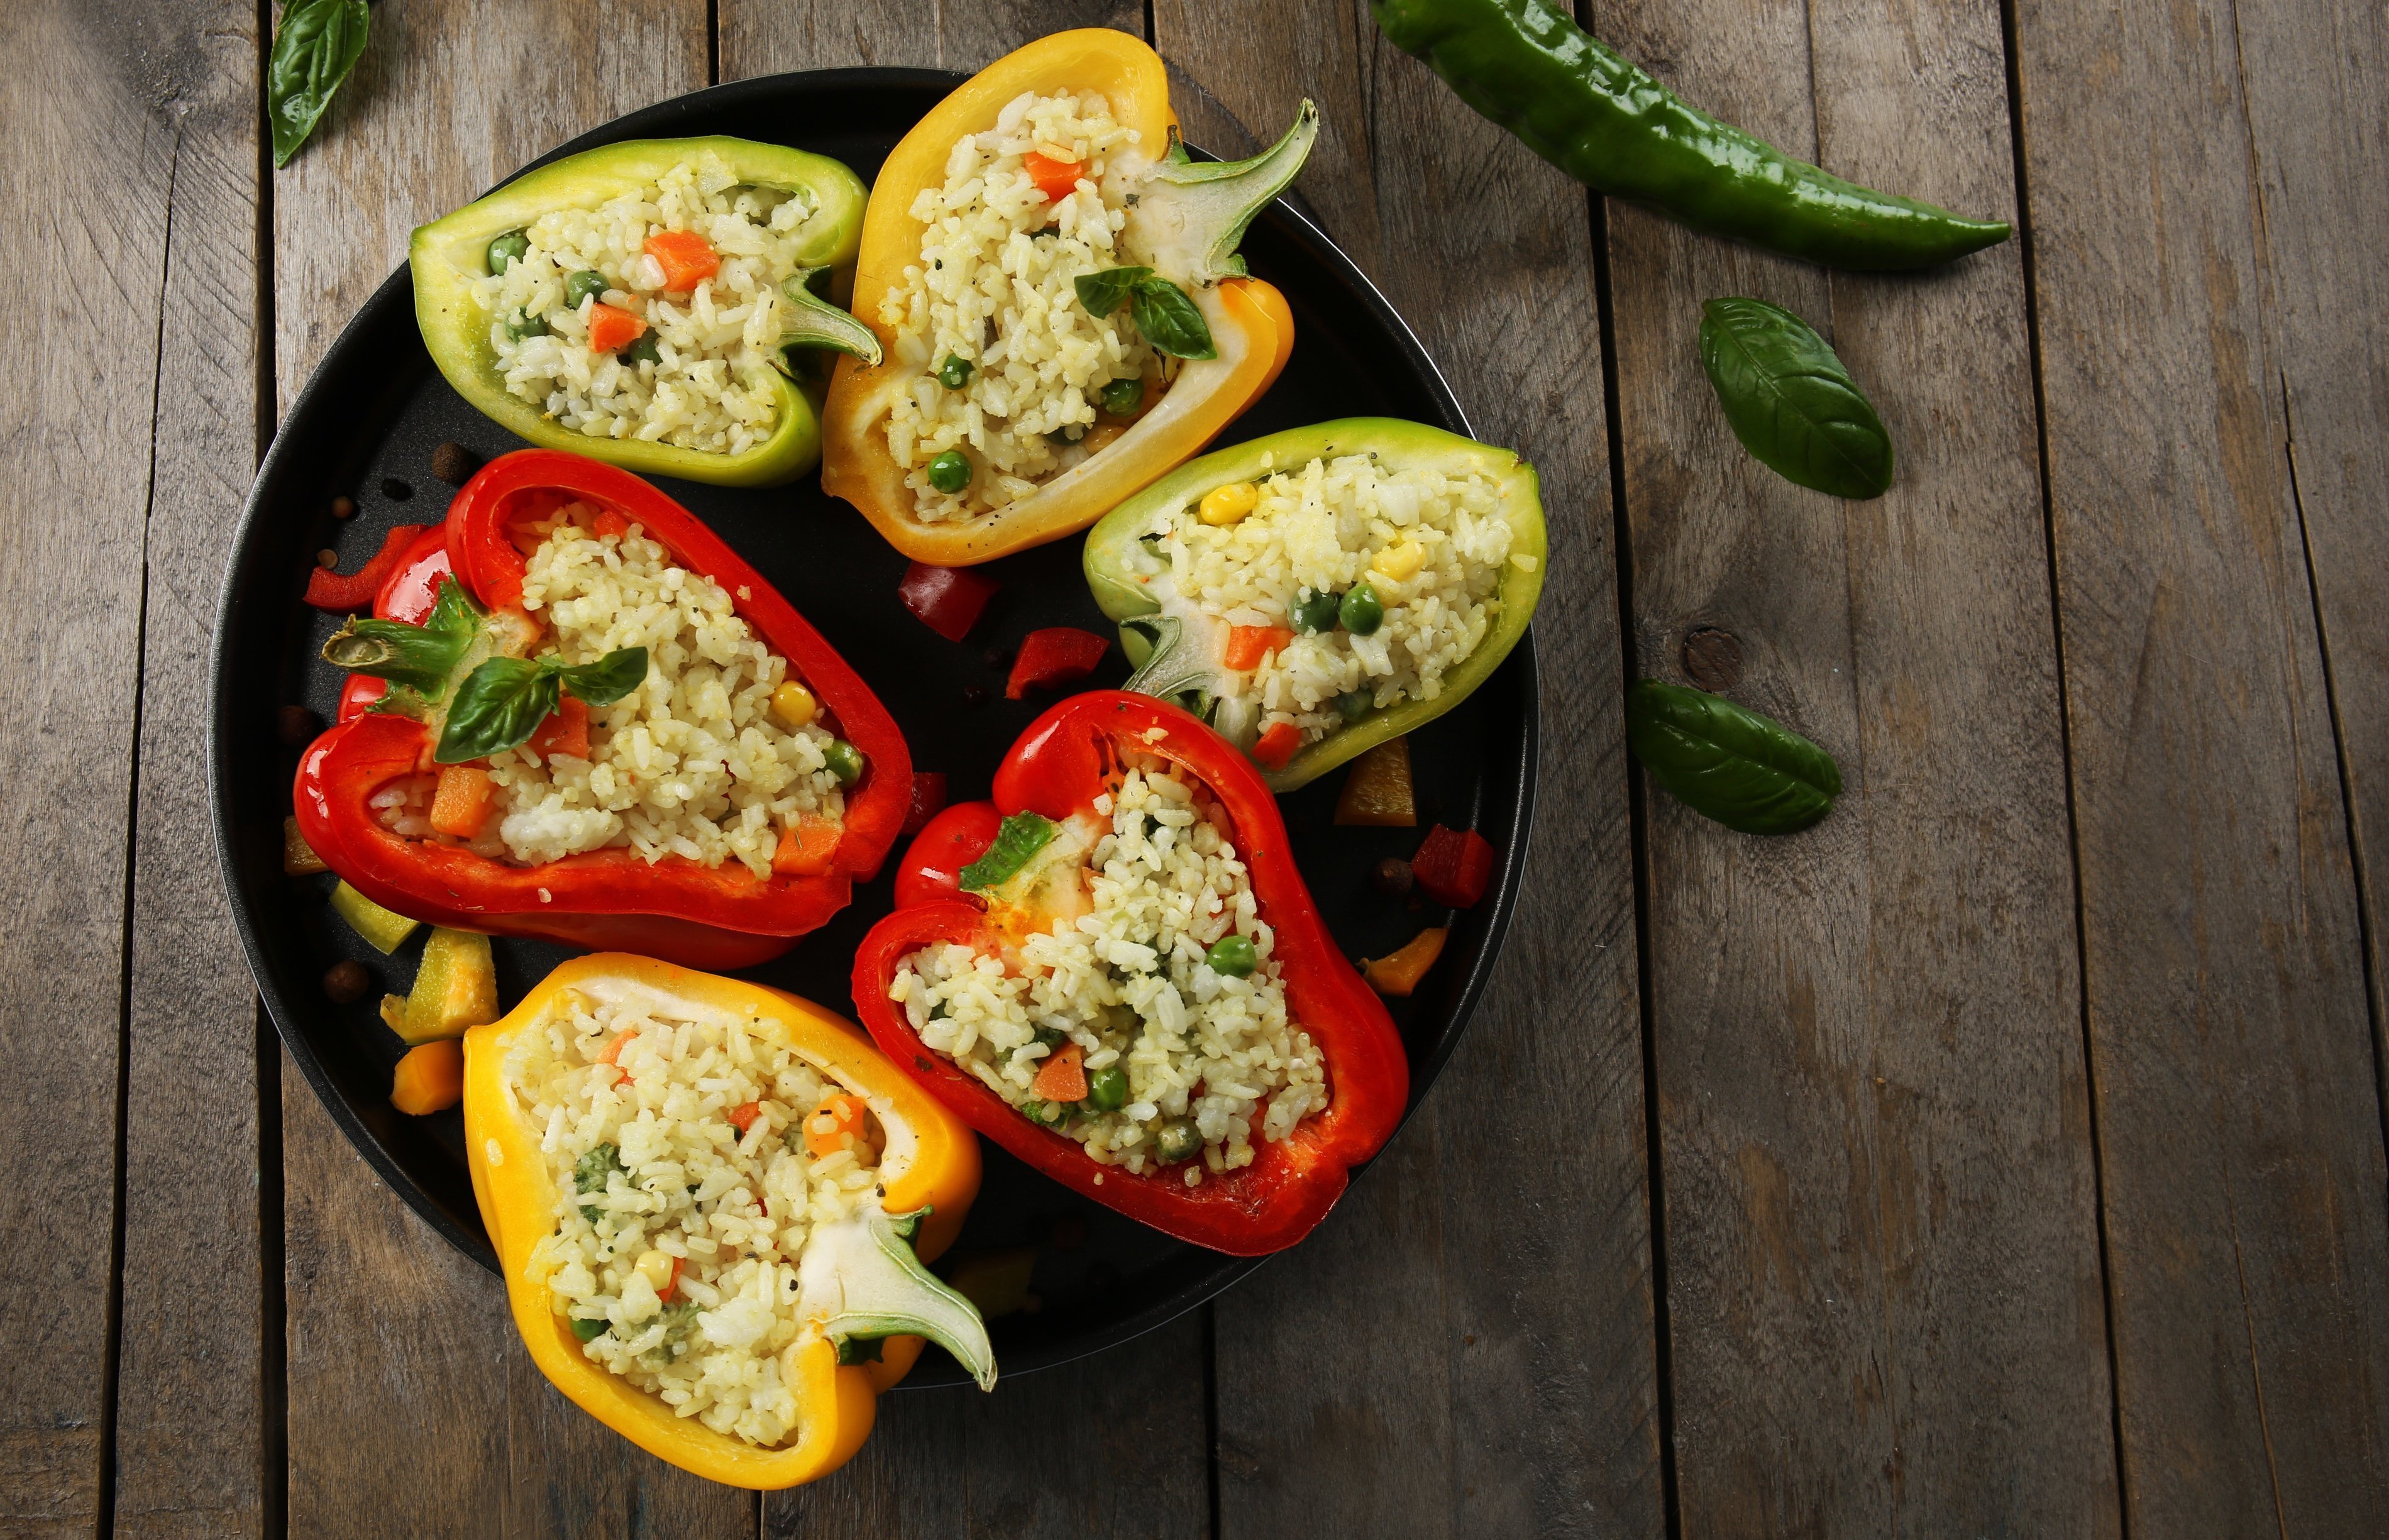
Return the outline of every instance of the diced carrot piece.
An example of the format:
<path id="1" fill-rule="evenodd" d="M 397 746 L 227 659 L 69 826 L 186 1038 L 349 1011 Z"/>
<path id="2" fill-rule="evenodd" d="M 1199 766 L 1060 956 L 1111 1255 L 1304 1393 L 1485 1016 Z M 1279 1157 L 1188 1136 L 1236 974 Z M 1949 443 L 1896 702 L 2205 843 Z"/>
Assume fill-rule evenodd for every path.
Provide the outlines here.
<path id="1" fill-rule="evenodd" d="M 1083 1066 L 1084 1050 L 1075 1041 L 1055 1048 L 1042 1063 L 1031 1085 L 1032 1093 L 1042 1100 L 1053 1102 L 1075 1102 L 1085 1099 L 1089 1092 L 1088 1081 Z"/>
<path id="2" fill-rule="evenodd" d="M 838 822 L 810 813 L 799 814 L 796 824 L 784 829 L 772 864 L 774 875 L 803 877 L 824 875 L 829 871 L 842 832 Z"/>
<path id="3" fill-rule="evenodd" d="M 1082 173 L 1082 161 L 1057 159 L 1032 150 L 1023 156 L 1023 169 L 1035 185 L 1050 201 L 1057 203 L 1073 192 Z"/>
<path id="4" fill-rule="evenodd" d="M 626 536 L 632 527 L 631 520 L 619 512 L 610 508 L 603 508 L 598 511 L 593 522 L 593 533 L 599 538 Z"/>
<path id="5" fill-rule="evenodd" d="M 557 709 L 545 719 L 529 742 L 528 747 L 543 757 L 560 755 L 584 759 L 590 758 L 589 709 L 586 704 L 575 696 L 564 694 L 558 703 Z"/>
<path id="6" fill-rule="evenodd" d="M 467 841 L 479 837 L 491 814 L 495 795 L 488 770 L 470 765 L 450 765 L 441 768 L 429 820 L 434 831 Z"/>
<path id="7" fill-rule="evenodd" d="M 1231 628 L 1223 659 L 1226 668 L 1241 671 L 1246 671 L 1258 668 L 1271 654 L 1280 651 L 1294 640 L 1295 632 L 1289 628 L 1235 626 Z"/>
<path id="8" fill-rule="evenodd" d="M 709 242 L 696 232 L 666 230 L 648 235 L 644 244 L 645 252 L 655 259 L 663 272 L 665 288 L 673 292 L 690 292 L 701 282 L 718 274 L 721 259 Z"/>
<path id="9" fill-rule="evenodd" d="M 613 352 L 634 341 L 647 330 L 647 324 L 640 317 L 628 311 L 600 302 L 593 302 L 589 325 L 589 346 L 597 352 Z"/>
<path id="10" fill-rule="evenodd" d="M 1365 751 L 1354 761 L 1338 799 L 1333 821 L 1335 824 L 1384 827 L 1413 827 L 1416 820 L 1414 792 L 1406 738 L 1396 738 Z"/>
<path id="11" fill-rule="evenodd" d="M 1440 927 L 1432 927 L 1423 930 L 1401 948 L 1383 959 L 1363 961 L 1362 972 L 1369 985 L 1383 996 L 1408 998 L 1426 973 L 1438 959 L 1447 939 L 1447 931 Z"/>
<path id="12" fill-rule="evenodd" d="M 824 1097 L 804 1122 L 803 1138 L 808 1153 L 823 1158 L 847 1147 L 849 1140 L 861 1141 L 866 1138 L 867 1105 L 862 1097 L 849 1093 L 832 1093 Z"/>
<path id="13" fill-rule="evenodd" d="M 1273 724 L 1261 734 L 1250 752 L 1250 757 L 1265 768 L 1271 770 L 1283 769 L 1301 746 L 1301 732 L 1292 723 L 1281 721 Z"/>
<path id="14" fill-rule="evenodd" d="M 742 1137 L 748 1131 L 755 1121 L 760 1114 L 760 1102 L 748 1101 L 731 1109 L 727 1114 L 728 1121 L 735 1126 Z"/>
<path id="15" fill-rule="evenodd" d="M 445 1038 L 423 1044 L 409 1050 L 395 1066 L 390 1101 L 395 1108 L 411 1115 L 427 1115 L 454 1105 L 461 1100 L 464 1064 L 461 1040 Z"/>
<path id="16" fill-rule="evenodd" d="M 624 1028 L 616 1035 L 600 1053 L 598 1062 L 609 1065 L 619 1067 L 619 1058 L 621 1051 L 637 1035 L 634 1028 Z"/>

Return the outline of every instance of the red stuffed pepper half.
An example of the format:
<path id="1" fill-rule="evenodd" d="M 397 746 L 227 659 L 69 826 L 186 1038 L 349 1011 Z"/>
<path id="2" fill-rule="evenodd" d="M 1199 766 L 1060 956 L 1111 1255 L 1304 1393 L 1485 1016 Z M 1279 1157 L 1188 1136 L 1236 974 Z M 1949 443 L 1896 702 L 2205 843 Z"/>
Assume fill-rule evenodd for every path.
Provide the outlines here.
<path id="1" fill-rule="evenodd" d="M 1408 1061 L 1389 1015 L 1333 942 L 1300 878 L 1271 793 L 1245 757 L 1183 709 L 1149 696 L 1099 691 L 1062 702 L 1033 724 L 1000 765 L 991 801 L 950 807 L 923 830 L 899 869 L 895 910 L 865 937 L 853 975 L 857 1011 L 882 1049 L 981 1134 L 1075 1190 L 1178 1238 L 1232 1254 L 1266 1254 L 1301 1240 L 1342 1194 L 1351 1167 L 1374 1153 L 1397 1127 L 1408 1097 Z"/>
<path id="2" fill-rule="evenodd" d="M 398 555 L 367 618 L 351 618 L 324 652 L 352 673 L 337 723 L 301 756 L 293 801 L 302 837 L 343 880 L 383 907 L 438 924 L 632 950 L 699 969 L 744 967 L 779 955 L 849 903 L 852 884 L 875 874 L 901 829 L 912 795 L 910 754 L 893 719 L 849 665 L 777 592 L 689 512 L 633 474 L 568 452 L 528 449 L 492 461 L 459 491 L 447 516 Z"/>

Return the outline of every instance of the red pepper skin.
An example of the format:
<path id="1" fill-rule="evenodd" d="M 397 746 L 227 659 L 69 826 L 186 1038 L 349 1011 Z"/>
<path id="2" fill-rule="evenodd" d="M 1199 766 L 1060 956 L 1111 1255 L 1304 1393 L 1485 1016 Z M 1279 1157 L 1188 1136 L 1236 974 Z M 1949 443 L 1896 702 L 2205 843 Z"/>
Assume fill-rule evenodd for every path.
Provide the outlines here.
<path id="1" fill-rule="evenodd" d="M 913 777 L 912 799 L 901 832 L 908 836 L 918 834 L 947 804 L 947 776 L 942 772 L 915 771 Z"/>
<path id="2" fill-rule="evenodd" d="M 1074 628 L 1057 627 L 1034 630 L 1025 637 L 1009 674 L 1005 694 L 1011 700 L 1024 699 L 1030 687 L 1057 687 L 1080 681 L 1100 664 L 1111 645 L 1108 638 Z"/>
<path id="3" fill-rule="evenodd" d="M 933 566 L 913 561 L 899 587 L 899 597 L 908 610 L 943 638 L 959 643 L 966 637 L 1001 584 L 975 569 Z"/>
<path id="4" fill-rule="evenodd" d="M 1309 900 L 1271 791 L 1245 757 L 1188 713 L 1166 702 L 1119 692 L 1094 692 L 1060 703 L 1040 718 L 1013 747 L 995 775 L 993 803 L 958 805 L 934 820 L 903 859 L 895 910 L 869 932 L 857 956 L 852 986 L 859 1016 L 885 1053 L 981 1134 L 1072 1190 L 1177 1238 L 1230 1254 L 1261 1255 L 1294 1244 L 1318 1224 L 1348 1186 L 1349 1169 L 1379 1150 L 1399 1122 L 1410 1087 L 1405 1051 L 1386 1008 L 1342 955 Z M 989 916 L 972 902 L 935 895 L 991 841 L 1002 814 L 1030 810 L 1057 821 L 1087 808 L 1115 779 L 1124 752 L 1150 753 L 1180 764 L 1220 799 L 1266 921 L 1272 926 L 1291 1012 L 1322 1050 L 1333 1100 L 1285 1139 L 1259 1145 L 1253 1165 L 1188 1190 L 1175 1165 L 1138 1174 L 1095 1164 L 1074 1140 L 1030 1123 L 977 1081 L 922 1043 L 887 991 L 903 957 L 929 943 L 991 946 Z"/>
<path id="5" fill-rule="evenodd" d="M 1496 859 L 1492 846 L 1474 831 L 1456 831 L 1436 823 L 1411 862 L 1413 878 L 1420 890 L 1437 903 L 1455 909 L 1469 909 L 1480 901 L 1489 883 Z"/>
<path id="6" fill-rule="evenodd" d="M 632 951 L 713 972 L 749 966 L 777 957 L 846 907 L 854 882 L 874 875 L 899 834 L 913 795 L 910 754 L 892 719 L 854 672 L 773 588 L 684 510 L 631 473 L 558 451 L 523 451 L 492 461 L 458 493 L 448 520 L 408 546 L 383 584 L 376 607 L 388 617 L 420 621 L 447 569 L 485 606 L 519 601 L 525 560 L 508 533 L 514 519 L 582 499 L 632 517 L 683 566 L 711 578 L 730 592 L 735 611 L 807 681 L 837 731 L 866 755 L 865 778 L 848 793 L 846 823 L 828 874 L 760 879 L 735 860 L 714 870 L 672 857 L 652 866 L 627 848 L 595 851 L 531 868 L 492 860 L 459 847 L 401 838 L 382 827 L 367 802 L 389 781 L 417 772 L 428 745 L 424 726 L 405 717 L 365 712 L 381 681 L 350 681 L 337 723 L 302 755 L 294 784 L 294 811 L 307 842 L 351 885 L 386 908 L 452 928 L 547 937 L 594 948 Z"/>
<path id="7" fill-rule="evenodd" d="M 311 570 L 303 598 L 312 606 L 333 612 L 360 610 L 374 600 L 402 554 L 428 527 L 420 525 L 399 525 L 389 531 L 380 549 L 355 573 L 344 576 L 321 566 Z"/>

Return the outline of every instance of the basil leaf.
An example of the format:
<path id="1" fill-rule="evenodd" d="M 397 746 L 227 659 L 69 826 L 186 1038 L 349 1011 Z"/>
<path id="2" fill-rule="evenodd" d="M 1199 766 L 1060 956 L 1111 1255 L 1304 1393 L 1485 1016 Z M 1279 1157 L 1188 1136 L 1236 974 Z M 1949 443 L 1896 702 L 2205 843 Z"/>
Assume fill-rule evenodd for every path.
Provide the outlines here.
<path id="1" fill-rule="evenodd" d="M 465 680 L 448 714 L 433 759 L 440 764 L 455 764 L 487 757 L 525 744 L 556 708 L 559 698 L 558 673 L 530 660 L 499 655 L 484 662 Z"/>
<path id="2" fill-rule="evenodd" d="M 1627 721 L 1629 746 L 1655 782 L 1698 813 L 1737 830 L 1754 834 L 1789 834 L 1810 826 L 1828 814 L 1842 787 L 1838 767 L 1823 749 L 1769 718 L 1698 690 L 1642 678 L 1628 691 Z"/>
<path id="3" fill-rule="evenodd" d="M 365 0 L 290 0 L 275 35 L 267 69 L 266 97 L 276 168 L 286 166 L 312 132 L 342 82 L 346 79 L 365 47 L 370 17 Z"/>
<path id="4" fill-rule="evenodd" d="M 436 701 L 445 693 L 451 676 L 477 637 L 483 615 L 453 578 L 444 579 L 433 609 L 422 626 L 377 617 L 352 617 L 326 643 L 321 655 L 328 661 L 350 671 L 377 677 L 415 690 L 426 700 Z"/>
<path id="5" fill-rule="evenodd" d="M 1794 483 L 1846 499 L 1878 497 L 1893 484 L 1894 450 L 1879 417 L 1828 344 L 1797 315 L 1756 299 L 1730 298 L 1706 301 L 1699 337 L 1701 358 L 1733 434 L 1752 455 Z"/>
<path id="6" fill-rule="evenodd" d="M 1128 300 L 1131 292 L 1139 283 L 1151 277 L 1153 269 L 1145 266 L 1127 266 L 1080 275 L 1074 280 L 1074 286 L 1080 305 L 1089 314 L 1099 318 L 1110 315 Z"/>
<path id="7" fill-rule="evenodd" d="M 1058 831 L 1056 824 L 1032 812 L 1007 816 L 1001 824 L 997 837 L 985 853 L 960 872 L 960 886 L 969 891 L 994 888 L 1018 873 L 1035 855 L 1052 842 Z"/>
<path id="8" fill-rule="evenodd" d="M 592 663 L 567 667 L 543 658 L 541 666 L 555 676 L 566 690 L 590 706 L 604 706 L 614 703 L 643 683 L 647 672 L 648 649 L 640 646 L 613 650 Z"/>
<path id="9" fill-rule="evenodd" d="M 1136 326 L 1156 350 L 1181 359 L 1206 360 L 1217 357 L 1216 345 L 1197 305 L 1182 291 L 1164 278 L 1141 279 L 1133 288 L 1131 299 L 1131 317 Z"/>

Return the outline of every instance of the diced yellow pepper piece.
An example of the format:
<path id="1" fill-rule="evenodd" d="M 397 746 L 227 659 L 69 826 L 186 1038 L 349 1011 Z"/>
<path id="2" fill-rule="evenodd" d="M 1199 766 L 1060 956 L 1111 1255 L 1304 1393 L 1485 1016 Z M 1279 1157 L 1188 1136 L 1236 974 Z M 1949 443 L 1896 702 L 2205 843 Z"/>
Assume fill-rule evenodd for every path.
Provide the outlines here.
<path id="1" fill-rule="evenodd" d="M 435 927 L 428 941 L 413 987 L 408 997 L 386 996 L 380 1011 L 385 1021 L 409 1045 L 461 1037 L 468 1028 L 498 1020 L 500 1014 L 491 943 L 486 935 Z"/>
<path id="2" fill-rule="evenodd" d="M 284 820 L 283 869 L 288 875 L 306 875 L 329 871 L 329 866 L 308 844 L 301 834 L 295 817 L 287 817 Z"/>
<path id="3" fill-rule="evenodd" d="M 391 1105 L 409 1115 L 427 1116 L 456 1104 L 462 1099 L 463 1060 L 461 1046 L 454 1041 L 443 1040 L 412 1048 L 394 1067 Z"/>
<path id="4" fill-rule="evenodd" d="M 1258 505 L 1259 490 L 1256 483 L 1246 481 L 1228 484 L 1214 489 L 1204 496 L 1199 504 L 1198 518 L 1206 526 L 1223 527 L 1236 524 L 1251 514 Z"/>
<path id="5" fill-rule="evenodd" d="M 1447 931 L 1439 926 L 1424 929 L 1408 943 L 1386 958 L 1362 962 L 1362 972 L 1367 982 L 1381 995 L 1407 999 L 1440 955 L 1447 938 Z"/>
<path id="6" fill-rule="evenodd" d="M 1354 760 L 1337 802 L 1333 821 L 1335 824 L 1383 827 L 1415 827 L 1416 820 L 1413 783 L 1406 738 L 1397 737 L 1363 752 Z"/>
<path id="7" fill-rule="evenodd" d="M 803 684 L 792 680 L 782 683 L 772 694 L 771 704 L 774 712 L 791 728 L 800 728 L 812 722 L 818 713 L 818 704 L 814 695 Z"/>
<path id="8" fill-rule="evenodd" d="M 1405 537 L 1376 554 L 1372 565 L 1376 571 L 1396 581 L 1405 581 L 1417 575 L 1424 564 L 1424 552 L 1415 541 Z"/>
<path id="9" fill-rule="evenodd" d="M 335 887 L 330 899 L 333 909 L 364 938 L 385 955 L 392 954 L 422 923 L 381 907 L 343 881 Z"/>

